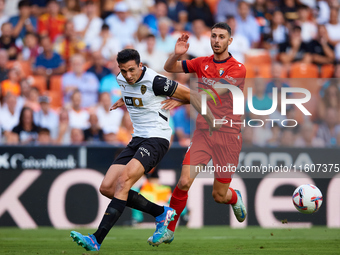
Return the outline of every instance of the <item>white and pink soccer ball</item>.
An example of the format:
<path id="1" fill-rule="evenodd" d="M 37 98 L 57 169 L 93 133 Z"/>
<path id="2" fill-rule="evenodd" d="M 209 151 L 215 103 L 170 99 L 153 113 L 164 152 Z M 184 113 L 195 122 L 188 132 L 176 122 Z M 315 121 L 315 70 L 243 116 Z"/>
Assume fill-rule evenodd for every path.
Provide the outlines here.
<path id="1" fill-rule="evenodd" d="M 297 210 L 302 213 L 305 214 L 310 214 L 314 213 L 318 211 L 322 204 L 323 198 L 321 191 L 314 185 L 310 184 L 306 184 L 298 187 L 295 190 L 292 197 L 293 203 Z"/>

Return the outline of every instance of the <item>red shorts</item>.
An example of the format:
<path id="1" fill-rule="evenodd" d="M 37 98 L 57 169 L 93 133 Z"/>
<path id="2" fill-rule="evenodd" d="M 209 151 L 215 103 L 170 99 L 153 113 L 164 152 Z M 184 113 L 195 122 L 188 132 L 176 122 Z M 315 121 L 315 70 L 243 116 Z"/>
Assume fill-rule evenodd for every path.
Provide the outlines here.
<path id="1" fill-rule="evenodd" d="M 241 151 L 242 145 L 242 137 L 241 133 L 231 133 L 221 132 L 215 131 L 211 137 L 208 130 L 195 130 L 192 139 L 192 141 L 186 153 L 185 157 L 183 161 L 183 165 L 192 165 L 194 166 L 200 164 L 207 165 L 211 158 L 212 159 L 215 171 L 214 176 L 219 182 L 224 183 L 230 183 L 232 178 L 233 170 L 235 170 L 238 164 L 239 160 L 239 155 Z"/>

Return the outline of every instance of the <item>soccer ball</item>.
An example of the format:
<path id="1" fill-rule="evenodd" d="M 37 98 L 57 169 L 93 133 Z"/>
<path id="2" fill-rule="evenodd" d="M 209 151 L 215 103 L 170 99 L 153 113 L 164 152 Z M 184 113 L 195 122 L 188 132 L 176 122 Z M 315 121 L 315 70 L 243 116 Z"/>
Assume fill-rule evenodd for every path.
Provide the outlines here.
<path id="1" fill-rule="evenodd" d="M 314 185 L 310 184 L 306 184 L 298 187 L 295 190 L 292 197 L 293 203 L 297 210 L 302 213 L 305 214 L 310 214 L 314 213 L 318 211 L 322 204 L 323 199 L 321 191 Z"/>

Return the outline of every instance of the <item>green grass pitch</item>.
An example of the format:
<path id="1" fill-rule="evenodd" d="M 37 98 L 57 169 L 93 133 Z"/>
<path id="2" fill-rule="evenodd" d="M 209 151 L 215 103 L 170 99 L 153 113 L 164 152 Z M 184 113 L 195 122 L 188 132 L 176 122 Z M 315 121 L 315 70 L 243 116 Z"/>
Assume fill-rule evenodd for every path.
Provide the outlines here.
<path id="1" fill-rule="evenodd" d="M 73 242 L 69 236 L 70 230 L 58 230 L 51 228 L 41 228 L 34 230 L 21 230 L 17 228 L 0 228 L 0 254 L 81 254 L 79 255 L 98 254 L 102 255 L 111 254 L 145 254 L 149 255 L 156 254 L 183 254 L 187 255 L 200 254 L 270 254 L 276 255 L 283 254 L 295 255 L 326 254 L 340 254 L 340 229 L 330 229 L 323 227 L 314 227 L 310 229 L 263 229 L 259 227 L 249 227 L 245 229 L 232 229 L 228 227 L 207 227 L 200 229 L 189 229 L 181 227 L 176 230 L 175 238 L 172 244 L 168 245 L 163 244 L 158 247 L 149 246 L 146 241 L 149 236 L 153 233 L 153 229 L 142 229 L 117 227 L 112 229 L 103 244 L 100 252 L 88 252 L 84 249 Z M 93 230 L 83 229 L 78 229 L 78 231 L 84 234 L 93 232 Z"/>

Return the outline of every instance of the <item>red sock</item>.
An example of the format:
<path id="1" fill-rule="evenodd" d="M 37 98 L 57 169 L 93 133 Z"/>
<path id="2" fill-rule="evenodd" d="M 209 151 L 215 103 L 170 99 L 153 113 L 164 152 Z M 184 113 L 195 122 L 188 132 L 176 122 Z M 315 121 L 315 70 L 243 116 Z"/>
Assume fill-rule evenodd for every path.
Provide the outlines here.
<path id="1" fill-rule="evenodd" d="M 236 204 L 237 200 L 237 194 L 234 190 L 234 189 L 229 187 L 229 191 L 230 189 L 232 193 L 232 197 L 231 198 L 226 204 Z"/>
<path id="2" fill-rule="evenodd" d="M 170 202 L 170 207 L 176 210 L 177 215 L 174 217 L 174 221 L 171 221 L 168 226 L 168 229 L 172 231 L 175 231 L 176 225 L 178 221 L 179 217 L 184 209 L 186 205 L 188 196 L 188 191 L 182 190 L 180 189 L 176 186 L 172 194 L 172 196 Z"/>

